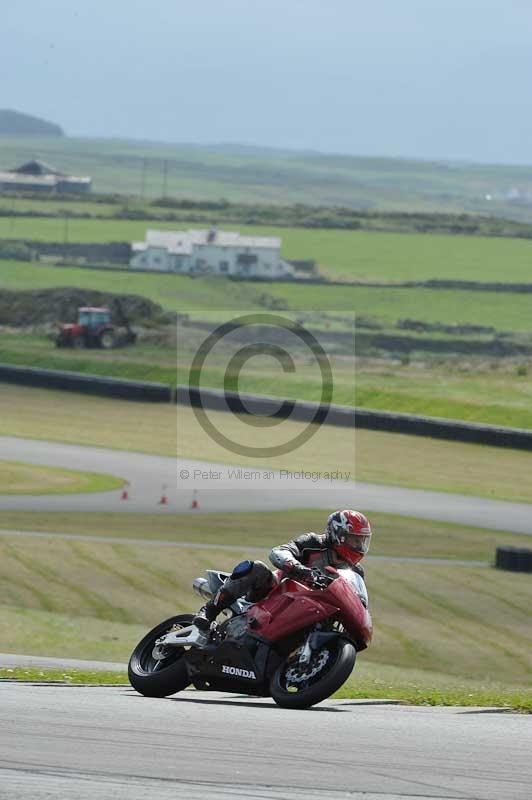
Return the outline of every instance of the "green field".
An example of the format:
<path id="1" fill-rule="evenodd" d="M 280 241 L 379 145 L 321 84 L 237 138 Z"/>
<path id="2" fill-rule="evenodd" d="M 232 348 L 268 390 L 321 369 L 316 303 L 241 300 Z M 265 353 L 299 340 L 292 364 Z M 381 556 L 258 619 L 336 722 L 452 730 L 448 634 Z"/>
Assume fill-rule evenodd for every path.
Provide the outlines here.
<path id="1" fill-rule="evenodd" d="M 359 406 L 528 428 L 532 427 L 532 355 L 523 355 L 504 360 L 496 356 L 498 343 L 521 342 L 532 346 L 532 294 L 413 289 L 233 283 L 218 279 L 192 279 L 184 276 L 133 274 L 0 261 L 0 288 L 22 290 L 67 286 L 146 296 L 171 311 L 186 313 L 192 318 L 216 320 L 247 312 L 268 312 L 277 301 L 327 337 L 345 329 L 354 313 L 359 320 L 358 337 L 368 336 L 367 320 L 372 319 L 392 340 L 410 337 L 412 352 L 405 358 L 400 348 L 388 354 L 388 359 L 359 359 L 353 373 L 353 362 L 346 360 L 333 342 L 325 348 L 334 355 L 335 402 L 350 405 L 355 397 Z M 0 361 L 174 384 L 187 382 L 193 342 L 184 349 L 181 337 L 179 355 L 176 362 L 175 332 L 163 337 L 142 339 L 136 347 L 109 352 L 57 350 L 49 339 L 34 334 L 7 332 L 0 338 Z M 300 357 L 297 376 L 283 375 L 272 362 L 250 361 L 241 376 L 240 388 L 246 392 L 318 400 L 321 388 L 316 370 Z M 455 337 L 434 332 L 421 335 L 396 327 L 403 318 L 416 319 L 428 325 L 437 323 L 492 326 L 498 334 Z M 489 344 L 488 355 L 453 354 L 454 339 Z M 205 374 L 206 384 L 218 386 L 226 365 L 221 363 Z M 446 340 L 442 354 L 422 351 L 422 343 L 428 337 L 436 342 Z M 28 323 L 33 311 L 28 305 Z"/>
<path id="2" fill-rule="evenodd" d="M 165 309 L 188 313 L 193 317 L 213 317 L 214 312 L 244 311 L 267 311 L 271 298 L 280 298 L 293 311 L 325 315 L 356 315 L 375 318 L 384 325 L 394 325 L 399 319 L 412 318 L 423 322 L 489 326 L 501 331 L 529 333 L 532 327 L 532 294 L 502 293 L 487 291 L 467 291 L 424 289 L 408 289 L 307 285 L 284 283 L 261 284 L 228 282 L 223 279 L 195 279 L 183 276 L 161 274 L 157 275 L 53 266 L 0 260 L 0 289 L 26 290 L 69 286 L 110 292 L 139 294 L 161 304 Z"/>
<path id="3" fill-rule="evenodd" d="M 70 470 L 53 467 L 48 467 L 9 461 L 0 461 L 0 495 L 51 494 L 66 494 L 110 491 L 122 487 L 124 483 L 123 479 L 108 475 Z"/>
<path id="4" fill-rule="evenodd" d="M 439 364 L 393 363 L 375 359 L 359 359 L 353 374 L 352 362 L 332 357 L 334 380 L 334 402 L 350 406 L 355 400 L 359 407 L 388 410 L 532 429 L 532 367 L 529 359 L 511 360 L 507 363 L 490 360 L 456 362 L 451 359 Z M 112 352 L 57 350 L 47 338 L 28 335 L 4 335 L 0 345 L 0 362 L 101 375 L 111 375 L 125 379 L 153 381 L 172 385 L 188 383 L 190 356 L 182 352 L 176 361 L 176 346 L 168 344 L 141 343 L 136 347 Z M 271 361 L 254 359 L 240 375 L 239 386 L 242 392 L 318 401 L 321 393 L 321 383 L 316 368 L 301 357 L 296 359 L 297 377 L 281 373 Z M 220 362 L 217 368 L 212 367 L 203 374 L 202 384 L 222 388 L 226 364 Z"/>
<path id="5" fill-rule="evenodd" d="M 531 705 L 530 679 L 532 672 L 529 621 L 532 586 L 528 576 L 497 571 L 486 567 L 437 564 L 406 564 L 368 559 L 367 578 L 375 627 L 374 641 L 344 692 L 397 697 L 424 702 L 459 702 L 469 692 L 471 702 L 487 702 L 525 708 Z M 123 661 L 147 627 L 172 614 L 195 610 L 200 602 L 190 589 L 191 580 L 207 567 L 230 568 L 240 556 L 238 552 L 228 553 L 218 549 L 172 549 L 159 545 L 33 538 L 30 551 L 27 540 L 0 533 L 0 585 L 3 602 L 0 608 L 0 633 L 5 651 L 24 652 L 30 639 L 33 653 Z M 461 553 L 485 554 L 495 541 L 527 539 L 494 532 L 373 515 L 374 534 L 373 555 L 397 551 L 397 536 L 407 534 L 402 555 L 432 552 L 453 552 L 452 542 L 462 542 Z M 249 546 L 265 544 L 264 529 L 271 530 L 268 546 L 310 522 L 323 523 L 326 511 L 262 515 L 254 520 L 248 515 L 210 515 L 196 523 L 198 538 L 208 526 L 209 536 L 224 540 L 230 527 L 233 541 L 242 541 L 242 557 Z M 175 516 L 172 539 L 179 540 L 191 534 L 184 516 Z M 124 521 L 108 518 L 105 531 L 127 530 Z M 100 529 L 100 520 L 84 517 L 86 531 Z M 70 517 L 70 529 L 82 529 L 84 521 Z M 144 529 L 155 535 L 150 518 L 144 518 Z M 26 524 L 31 528 L 40 523 L 26 515 Z M 52 517 L 45 523 L 56 528 L 59 520 Z"/>
<path id="6" fill-rule="evenodd" d="M 532 280 L 532 241 L 527 240 L 486 237 L 328 230 L 314 230 L 243 225 L 238 224 L 239 232 L 262 236 L 278 236 L 282 238 L 282 254 L 287 259 L 315 259 L 324 274 L 331 278 L 371 280 L 406 280 L 443 279 L 528 282 Z M 4 218 L 0 219 L 0 238 L 63 242 L 111 242 L 144 240 L 146 228 L 175 229 L 177 223 L 123 220 L 70 219 L 66 227 L 63 219 L 27 218 Z M 188 223 L 186 227 L 199 227 Z"/>
<path id="7" fill-rule="evenodd" d="M 469 212 L 529 220 L 529 208 L 507 199 L 507 191 L 513 187 L 527 185 L 529 171 L 527 167 L 449 163 L 335 155 L 239 146 L 201 146 L 95 139 L 18 137 L 14 139 L 3 138 L 0 169 L 12 168 L 36 155 L 69 173 L 93 175 L 95 192 L 153 197 L 162 197 L 165 188 L 163 174 L 166 169 L 166 192 L 169 196 L 205 200 L 225 198 L 235 202 L 287 204 L 297 203 L 406 211 Z M 493 197 L 491 201 L 486 200 L 487 193 Z"/>

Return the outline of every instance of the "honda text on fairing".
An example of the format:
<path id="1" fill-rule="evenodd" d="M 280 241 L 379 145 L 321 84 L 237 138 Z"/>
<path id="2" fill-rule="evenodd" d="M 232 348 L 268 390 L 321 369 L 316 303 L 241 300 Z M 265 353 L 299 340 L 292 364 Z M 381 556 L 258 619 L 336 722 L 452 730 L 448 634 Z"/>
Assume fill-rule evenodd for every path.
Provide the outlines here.
<path id="1" fill-rule="evenodd" d="M 133 687 L 144 696 L 162 697 L 174 694 L 192 685 L 197 689 L 270 697 L 281 706 L 292 708 L 307 708 L 327 698 L 342 686 L 354 668 L 357 652 L 366 648 L 372 638 L 372 624 L 364 581 L 351 569 L 336 569 L 329 566 L 323 572 L 315 568 L 305 582 L 278 572 L 278 581 L 265 599 L 252 604 L 238 598 L 224 612 L 226 618 L 206 633 L 192 623 L 193 615 L 177 615 L 156 626 L 136 647 L 129 661 L 129 678 Z M 207 570 L 206 577 L 194 580 L 194 588 L 204 599 L 211 600 L 228 577 L 228 573 Z"/>

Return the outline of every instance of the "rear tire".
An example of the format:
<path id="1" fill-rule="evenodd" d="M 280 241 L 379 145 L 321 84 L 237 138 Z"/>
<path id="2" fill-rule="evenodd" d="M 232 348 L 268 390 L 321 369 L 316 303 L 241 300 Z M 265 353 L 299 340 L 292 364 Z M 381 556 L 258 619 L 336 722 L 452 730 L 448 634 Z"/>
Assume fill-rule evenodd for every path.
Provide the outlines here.
<path id="1" fill-rule="evenodd" d="M 342 638 L 339 638 L 328 642 L 314 652 L 310 663 L 305 667 L 299 668 L 295 659 L 292 663 L 287 659 L 278 668 L 271 679 L 270 686 L 271 695 L 277 704 L 285 708 L 300 709 L 308 708 L 328 698 L 344 684 L 354 668 L 356 657 L 356 649 L 352 643 Z M 318 667 L 322 659 L 326 659 L 323 666 L 310 680 L 290 680 L 290 674 L 297 675 L 298 670 L 306 670 L 307 674 Z"/>
<path id="2" fill-rule="evenodd" d="M 128 669 L 128 676 L 131 684 L 140 694 L 150 697 L 165 697 L 176 693 L 186 688 L 190 683 L 186 661 L 186 652 L 184 648 L 168 648 L 168 657 L 158 661 L 151 655 L 157 639 L 170 631 L 174 626 L 185 627 L 191 624 L 194 617 L 190 613 L 170 618 L 161 623 L 148 633 L 135 648 L 130 658 Z"/>

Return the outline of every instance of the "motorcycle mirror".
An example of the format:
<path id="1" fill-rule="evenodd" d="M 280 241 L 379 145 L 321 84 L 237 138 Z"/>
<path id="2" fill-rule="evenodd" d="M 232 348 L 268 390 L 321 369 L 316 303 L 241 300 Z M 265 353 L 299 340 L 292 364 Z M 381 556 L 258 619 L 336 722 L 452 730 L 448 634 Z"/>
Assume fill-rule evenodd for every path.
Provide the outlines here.
<path id="1" fill-rule="evenodd" d="M 327 572 L 331 574 L 338 574 L 338 570 L 334 567 L 329 565 L 325 567 L 326 571 Z"/>

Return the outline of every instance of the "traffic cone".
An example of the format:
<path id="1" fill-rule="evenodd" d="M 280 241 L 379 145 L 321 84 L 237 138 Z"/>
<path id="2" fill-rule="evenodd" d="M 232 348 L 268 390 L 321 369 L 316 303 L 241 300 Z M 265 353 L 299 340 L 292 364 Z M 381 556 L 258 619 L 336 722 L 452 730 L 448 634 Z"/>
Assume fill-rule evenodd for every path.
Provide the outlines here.
<path id="1" fill-rule="evenodd" d="M 124 501 L 129 500 L 129 484 L 125 484 L 122 490 L 121 496 L 121 500 Z"/>
<path id="2" fill-rule="evenodd" d="M 164 484 L 162 487 L 161 493 L 161 497 L 159 503 L 161 505 L 168 505 L 168 498 L 166 494 L 166 487 Z"/>
<path id="3" fill-rule="evenodd" d="M 191 509 L 199 510 L 199 502 L 197 496 L 197 490 L 193 490 L 193 496 L 191 504 Z"/>

